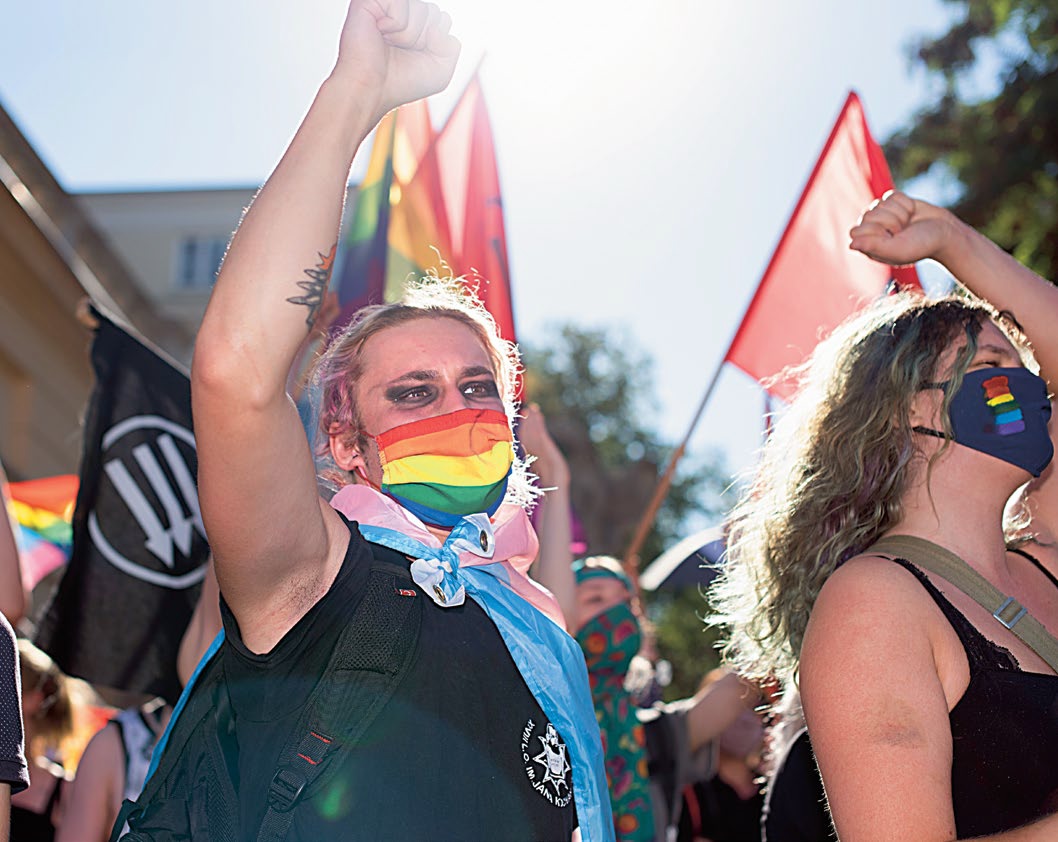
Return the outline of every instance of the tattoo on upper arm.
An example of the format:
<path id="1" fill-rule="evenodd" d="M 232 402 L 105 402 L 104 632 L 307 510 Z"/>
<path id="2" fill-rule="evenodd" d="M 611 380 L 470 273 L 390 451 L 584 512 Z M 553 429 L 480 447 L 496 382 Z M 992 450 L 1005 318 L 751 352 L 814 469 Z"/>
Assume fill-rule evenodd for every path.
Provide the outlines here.
<path id="1" fill-rule="evenodd" d="M 297 286 L 304 291 L 304 295 L 290 297 L 285 300 L 294 304 L 306 306 L 309 310 L 305 320 L 310 330 L 323 303 L 332 272 L 336 251 L 336 242 L 327 254 L 318 253 L 319 261 L 315 267 L 305 269 L 304 273 L 308 280 L 297 281 Z"/>

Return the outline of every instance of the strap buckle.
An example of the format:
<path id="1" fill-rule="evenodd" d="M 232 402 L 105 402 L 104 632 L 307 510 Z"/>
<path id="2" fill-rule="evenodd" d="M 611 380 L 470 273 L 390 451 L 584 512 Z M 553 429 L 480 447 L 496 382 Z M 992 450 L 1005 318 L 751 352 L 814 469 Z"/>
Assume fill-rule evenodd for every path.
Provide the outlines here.
<path id="1" fill-rule="evenodd" d="M 279 812 L 286 812 L 291 810 L 307 785 L 307 781 L 304 776 L 297 773 L 289 767 L 281 767 L 276 772 L 269 787 L 268 800 L 269 806 Z"/>
<path id="2" fill-rule="evenodd" d="M 1027 614 L 1027 609 L 1019 604 L 1013 597 L 1008 597 L 993 614 L 993 617 L 1009 630 Z M 1019 609 L 1009 621 L 1003 618 L 1002 614 L 1012 605 Z"/>

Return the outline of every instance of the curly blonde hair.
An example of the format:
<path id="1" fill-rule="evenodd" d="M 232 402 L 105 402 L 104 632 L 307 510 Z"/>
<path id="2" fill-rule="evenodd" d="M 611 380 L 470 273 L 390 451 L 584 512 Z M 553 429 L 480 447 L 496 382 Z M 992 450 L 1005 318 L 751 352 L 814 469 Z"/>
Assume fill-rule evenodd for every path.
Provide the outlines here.
<path id="1" fill-rule="evenodd" d="M 711 593 L 717 621 L 730 628 L 724 655 L 746 677 L 792 679 L 795 675 L 807 619 L 824 582 L 839 564 L 866 549 L 900 519 L 916 448 L 909 418 L 913 396 L 936 381 L 938 360 L 959 338 L 966 338 L 944 391 L 942 416 L 946 434 L 951 435 L 947 409 L 977 348 L 977 339 L 986 318 L 996 322 L 1030 363 L 1028 347 L 1015 322 L 965 293 L 932 301 L 917 293 L 903 293 L 888 297 L 837 327 L 800 370 L 800 390 L 766 442 L 754 479 L 731 515 L 726 564 Z"/>

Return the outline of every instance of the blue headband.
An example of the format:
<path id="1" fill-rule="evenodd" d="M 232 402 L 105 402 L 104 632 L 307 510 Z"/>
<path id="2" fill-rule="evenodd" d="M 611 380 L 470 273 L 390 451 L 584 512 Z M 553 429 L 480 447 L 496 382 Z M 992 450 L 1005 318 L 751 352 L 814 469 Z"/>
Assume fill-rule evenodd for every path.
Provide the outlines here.
<path id="1" fill-rule="evenodd" d="M 576 559 L 571 566 L 575 576 L 576 584 L 580 584 L 589 579 L 606 577 L 620 581 L 631 594 L 632 584 L 630 579 L 623 571 L 615 570 L 608 566 L 602 565 L 586 565 L 587 559 Z"/>

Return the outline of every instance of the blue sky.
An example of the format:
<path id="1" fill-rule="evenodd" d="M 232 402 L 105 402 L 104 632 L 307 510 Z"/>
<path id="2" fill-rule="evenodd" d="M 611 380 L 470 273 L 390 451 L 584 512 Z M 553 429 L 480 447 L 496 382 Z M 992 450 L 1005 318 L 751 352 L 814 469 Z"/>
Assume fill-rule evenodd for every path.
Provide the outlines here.
<path id="1" fill-rule="evenodd" d="M 876 138 L 883 139 L 931 99 L 935 83 L 908 66 L 908 47 L 917 37 L 945 31 L 953 9 L 938 0 L 892 0 L 884 6 L 831 0 L 716 2 L 712 0 L 670 0 L 666 3 L 454 0 L 446 4 L 465 47 L 452 89 L 456 94 L 484 53 L 482 78 L 497 140 L 519 333 L 534 344 L 546 343 L 550 325 L 567 321 L 619 328 L 655 359 L 656 425 L 670 441 L 680 438 L 722 357 L 849 88 L 859 91 Z M 268 175 L 333 60 L 345 4 L 339 0 L 185 0 L 177 4 L 56 0 L 16 4 L 4 13 L 8 36 L 0 58 L 0 99 L 66 189 L 259 184 Z M 726 370 L 689 448 L 694 455 L 720 449 L 734 472 L 749 468 L 760 437 L 763 396 L 742 374 Z M 452 93 L 435 103 L 439 119 L 455 100 Z"/>

